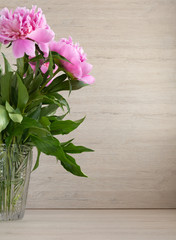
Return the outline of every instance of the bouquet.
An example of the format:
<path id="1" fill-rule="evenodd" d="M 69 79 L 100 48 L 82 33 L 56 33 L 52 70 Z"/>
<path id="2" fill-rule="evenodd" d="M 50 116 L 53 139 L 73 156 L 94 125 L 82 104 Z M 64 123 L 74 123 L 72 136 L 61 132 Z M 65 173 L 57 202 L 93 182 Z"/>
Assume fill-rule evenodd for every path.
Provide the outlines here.
<path id="1" fill-rule="evenodd" d="M 54 33 L 47 23 L 45 17 L 40 8 L 33 6 L 32 9 L 18 7 L 14 12 L 5 8 L 0 11 L 0 43 L 12 49 L 13 54 L 16 59 L 15 67 L 10 65 L 6 56 L 2 53 L 4 61 L 4 70 L 0 69 L 0 145 L 1 153 L 7 150 L 9 158 L 6 157 L 6 164 L 0 164 L 0 170 L 5 168 L 8 169 L 3 177 L 8 183 L 3 185 L 1 180 L 1 188 L 0 199 L 3 199 L 3 195 L 7 194 L 6 199 L 9 199 L 4 206 L 10 208 L 10 204 L 15 204 L 19 197 L 19 189 L 22 185 L 17 181 L 21 179 L 21 175 L 17 174 L 23 169 L 22 161 L 19 156 L 25 157 L 22 153 L 22 148 L 26 147 L 31 150 L 35 146 L 38 152 L 36 161 L 33 168 L 34 171 L 39 165 L 39 158 L 41 153 L 54 156 L 66 170 L 77 176 L 86 177 L 77 163 L 72 154 L 94 151 L 83 146 L 75 146 L 72 139 L 65 142 L 60 142 L 56 136 L 68 134 L 79 126 L 83 122 L 85 118 L 74 121 L 64 119 L 70 111 L 69 105 L 66 99 L 61 95 L 62 91 L 68 91 L 68 94 L 83 87 L 90 85 L 94 82 L 94 77 L 89 74 L 93 66 L 88 63 L 86 55 L 78 43 L 74 44 L 70 36 L 69 39 L 63 38 L 58 41 L 54 40 Z M 15 166 L 15 182 L 13 191 L 17 191 L 13 198 L 9 198 L 12 187 L 12 178 L 13 166 Z M 63 113 L 58 114 L 56 111 L 60 109 Z M 7 193 L 2 193 L 4 188 Z M 0 206 L 4 205 L 0 203 Z"/>
<path id="2" fill-rule="evenodd" d="M 13 12 L 4 7 L 0 14 L 0 42 L 11 47 L 16 61 L 16 70 L 13 70 L 4 54 L 3 55 L 5 66 L 5 71 L 0 73 L 0 143 L 8 146 L 10 144 L 35 146 L 38 151 L 38 156 L 34 169 L 38 168 L 40 152 L 55 156 L 66 170 L 77 176 L 85 176 L 70 154 L 83 152 L 92 150 L 82 146 L 75 146 L 71 140 L 62 143 L 54 136 L 61 134 L 68 134 L 79 126 L 84 120 L 84 118 L 76 121 L 64 120 L 64 118 L 70 111 L 69 105 L 65 98 L 61 95 L 61 91 L 70 91 L 77 90 L 94 82 L 94 78 L 89 73 L 92 67 L 87 61 L 86 55 L 83 50 L 78 44 L 74 44 L 71 37 L 68 39 L 63 38 L 57 42 L 53 40 L 55 34 L 48 25 L 41 9 L 37 9 L 34 5 L 31 10 L 24 8 L 18 8 Z M 65 112 L 60 116 L 56 115 L 56 110 L 59 108 Z"/>

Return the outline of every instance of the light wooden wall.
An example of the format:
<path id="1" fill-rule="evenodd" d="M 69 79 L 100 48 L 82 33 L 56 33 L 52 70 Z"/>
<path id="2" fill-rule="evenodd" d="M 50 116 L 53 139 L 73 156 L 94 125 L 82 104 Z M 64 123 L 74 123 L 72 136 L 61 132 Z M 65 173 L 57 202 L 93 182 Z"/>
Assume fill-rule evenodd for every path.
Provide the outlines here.
<path id="1" fill-rule="evenodd" d="M 69 137 L 76 137 L 76 143 L 82 144 L 95 149 L 95 153 L 80 154 L 78 162 L 89 177 L 88 179 L 79 178 L 69 174 L 57 164 L 54 158 L 42 156 L 39 169 L 32 174 L 28 202 L 28 207 L 33 208 L 160 208 L 171 208 L 176 207 L 176 68 L 176 0 L 78 0 L 74 1 L 66 0 L 36 0 L 32 2 L 42 8 L 50 25 L 56 33 L 56 38 L 72 36 L 75 41 L 79 41 L 87 53 L 89 60 L 94 66 L 93 74 L 96 78 L 96 83 L 92 86 L 72 94 L 69 99 L 72 110 L 70 119 L 78 119 L 86 114 L 87 118 L 83 125 Z M 31 7 L 31 1 L 11 1 L 0 0 L 0 7 L 14 7 L 18 5 Z"/>

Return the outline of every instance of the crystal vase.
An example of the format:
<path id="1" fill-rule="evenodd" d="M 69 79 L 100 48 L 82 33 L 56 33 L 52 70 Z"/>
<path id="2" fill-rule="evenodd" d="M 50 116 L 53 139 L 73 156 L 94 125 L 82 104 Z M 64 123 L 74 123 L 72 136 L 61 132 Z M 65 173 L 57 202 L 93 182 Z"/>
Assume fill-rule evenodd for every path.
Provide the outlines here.
<path id="1" fill-rule="evenodd" d="M 14 144 L 7 147 L 6 145 L 0 145 L 0 221 L 8 221 L 21 219 L 23 218 L 25 209 L 27 196 L 30 177 L 32 162 L 32 151 L 31 147 L 23 145 L 18 145 Z"/>

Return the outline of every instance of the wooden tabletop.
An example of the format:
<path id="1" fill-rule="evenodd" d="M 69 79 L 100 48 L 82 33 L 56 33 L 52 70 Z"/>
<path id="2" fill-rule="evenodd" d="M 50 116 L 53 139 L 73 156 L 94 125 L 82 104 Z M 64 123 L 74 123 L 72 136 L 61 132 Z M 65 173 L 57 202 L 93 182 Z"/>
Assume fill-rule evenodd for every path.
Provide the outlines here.
<path id="1" fill-rule="evenodd" d="M 79 240 L 133 240 L 176 240 L 176 210 L 27 210 L 23 220 L 12 222 L 0 222 L 0 239 L 5 240 Z"/>

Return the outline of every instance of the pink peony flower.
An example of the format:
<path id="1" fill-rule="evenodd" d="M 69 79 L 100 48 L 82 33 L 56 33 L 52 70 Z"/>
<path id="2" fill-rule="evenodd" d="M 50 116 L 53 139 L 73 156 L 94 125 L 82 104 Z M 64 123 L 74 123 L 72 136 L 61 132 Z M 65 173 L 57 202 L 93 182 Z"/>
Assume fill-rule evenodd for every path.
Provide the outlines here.
<path id="1" fill-rule="evenodd" d="M 93 76 L 89 75 L 90 70 L 91 72 L 92 67 L 93 66 L 86 61 L 87 60 L 86 55 L 83 50 L 79 45 L 80 44 L 73 44 L 72 38 L 70 36 L 69 39 L 62 38 L 59 42 L 51 41 L 49 45 L 51 51 L 54 51 L 58 53 L 63 56 L 71 62 L 71 63 L 61 60 L 62 64 L 67 71 L 73 74 L 74 77 L 81 81 L 82 81 L 87 84 L 92 84 L 95 80 Z"/>
<path id="2" fill-rule="evenodd" d="M 20 8 L 19 6 L 14 12 L 5 8 L 0 11 L 0 42 L 4 44 L 8 44 L 8 43 L 12 42 L 13 55 L 17 58 L 23 57 L 25 52 L 28 56 L 35 57 L 35 42 L 37 43 L 40 49 L 44 52 L 44 56 L 47 57 L 49 52 L 49 48 L 48 45 L 50 41 L 54 38 L 54 33 L 47 24 L 45 17 L 40 8 L 39 7 L 36 13 L 36 6 L 33 6 L 31 10 L 24 7 Z"/>

